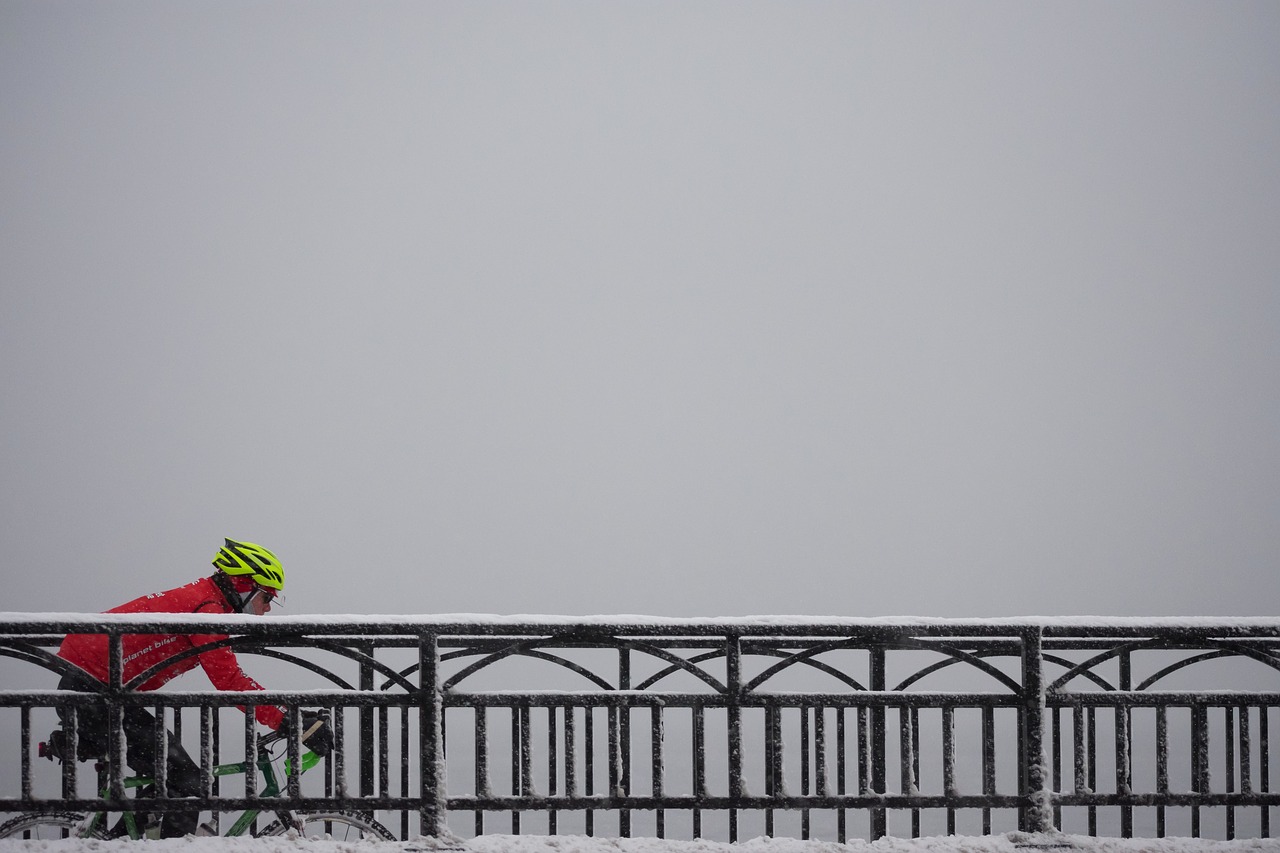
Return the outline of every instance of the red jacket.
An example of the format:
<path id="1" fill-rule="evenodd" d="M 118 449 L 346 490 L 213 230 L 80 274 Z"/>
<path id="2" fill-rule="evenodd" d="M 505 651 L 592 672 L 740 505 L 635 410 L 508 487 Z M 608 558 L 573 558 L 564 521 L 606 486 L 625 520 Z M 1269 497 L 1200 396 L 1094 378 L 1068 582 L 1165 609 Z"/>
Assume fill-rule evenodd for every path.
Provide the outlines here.
<path id="1" fill-rule="evenodd" d="M 211 578 L 203 578 L 178 588 L 141 597 L 105 612 L 114 613 L 233 613 L 224 595 Z M 123 679 L 126 683 L 143 672 L 193 647 L 226 639 L 226 635 L 137 634 L 123 636 Z M 244 672 L 230 648 L 222 647 L 186 658 L 157 673 L 137 688 L 142 691 L 155 690 L 175 677 L 192 669 L 199 663 L 218 690 L 263 690 L 262 686 Z M 109 678 L 108 638 L 102 634 L 75 634 L 66 636 L 57 654 L 105 684 Z M 257 705 L 255 714 L 257 721 L 277 730 L 283 718 L 283 709 L 267 705 Z"/>

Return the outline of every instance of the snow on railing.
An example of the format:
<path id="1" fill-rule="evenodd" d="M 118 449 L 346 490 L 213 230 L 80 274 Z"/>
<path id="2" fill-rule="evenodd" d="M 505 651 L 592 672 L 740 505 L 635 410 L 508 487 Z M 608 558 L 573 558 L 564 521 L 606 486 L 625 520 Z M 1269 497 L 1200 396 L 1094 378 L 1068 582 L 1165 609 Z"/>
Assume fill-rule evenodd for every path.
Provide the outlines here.
<path id="1" fill-rule="evenodd" d="M 0 614 L 0 768 L 0 812 L 155 812 L 191 804 L 169 794 L 164 777 L 152 788 L 137 787 L 126 765 L 123 723 L 127 708 L 146 708 L 164 723 L 154 728 L 157 747 L 185 743 L 202 772 L 202 805 L 217 825 L 235 811 L 261 811 L 287 825 L 299 815 L 350 811 L 393 826 L 400 836 L 508 832 L 741 839 L 760 834 L 832 838 L 1050 830 L 1112 835 L 1271 836 L 1271 813 L 1280 803 L 1269 743 L 1280 716 L 1280 619 L 858 619 L 774 617 L 693 620 L 643 617 L 345 616 L 268 618 L 176 615 Z M 214 635 L 215 641 L 188 654 L 227 646 L 269 691 L 236 693 L 199 689 L 194 675 L 147 694 L 134 690 L 157 673 L 130 671 L 125 635 Z M 304 776 L 286 770 L 308 766 L 305 746 L 293 738 L 271 750 L 237 707 L 327 708 L 333 722 L 335 749 Z M 59 721 L 86 707 L 105 708 L 114 734 L 104 756 L 79 755 L 75 736 L 64 739 L 62 764 L 39 761 L 39 744 Z M 54 690 L 69 665 L 54 654 L 65 633 L 106 635 L 110 677 L 100 690 Z"/>

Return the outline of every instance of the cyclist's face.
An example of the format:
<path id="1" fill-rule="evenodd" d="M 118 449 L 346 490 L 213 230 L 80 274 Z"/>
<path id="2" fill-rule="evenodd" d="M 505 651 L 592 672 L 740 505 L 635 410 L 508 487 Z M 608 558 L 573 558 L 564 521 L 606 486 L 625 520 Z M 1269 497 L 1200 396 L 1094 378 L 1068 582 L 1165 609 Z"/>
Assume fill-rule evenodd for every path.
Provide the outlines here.
<path id="1" fill-rule="evenodd" d="M 274 596 L 268 593 L 261 588 L 256 588 L 250 595 L 246 604 L 246 609 L 254 615 L 263 616 L 270 610 Z"/>

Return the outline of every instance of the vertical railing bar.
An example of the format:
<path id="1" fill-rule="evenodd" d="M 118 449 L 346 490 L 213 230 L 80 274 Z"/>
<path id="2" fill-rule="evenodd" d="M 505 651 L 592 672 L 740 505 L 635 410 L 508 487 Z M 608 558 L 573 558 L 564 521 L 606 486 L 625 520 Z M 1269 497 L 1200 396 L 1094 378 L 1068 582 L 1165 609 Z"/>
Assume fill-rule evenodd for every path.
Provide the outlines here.
<path id="1" fill-rule="evenodd" d="M 910 713 L 910 706 L 904 705 L 899 708 L 899 753 L 900 793 L 905 797 L 910 797 L 912 793 L 912 758 L 913 746 L 911 742 Z"/>
<path id="2" fill-rule="evenodd" d="M 954 706 L 947 704 L 942 707 L 941 714 L 943 761 L 943 787 L 945 795 L 950 799 L 957 797 L 959 793 L 956 781 L 956 759 Z M 947 835 L 954 835 L 956 830 L 956 809 L 950 803 L 946 809 Z"/>
<path id="3" fill-rule="evenodd" d="M 474 721 L 473 748 L 474 752 L 474 785 L 477 797 L 488 800 L 492 795 L 488 766 L 488 746 L 487 723 L 489 710 L 487 706 L 477 706 L 473 709 Z M 477 836 L 484 835 L 485 813 L 483 808 L 477 808 L 474 813 L 474 831 Z"/>
<path id="4" fill-rule="evenodd" d="M 221 717 L 215 708 L 210 708 L 210 752 L 211 768 L 221 763 Z M 212 779 L 212 795 L 216 797 L 220 796 L 222 780 L 220 776 L 214 775 Z"/>
<path id="5" fill-rule="evenodd" d="M 848 709 L 839 705 L 835 710 L 836 728 L 836 753 L 837 757 L 836 778 L 837 795 L 843 797 L 847 792 L 847 747 L 846 714 Z M 847 809 L 841 805 L 837 812 L 837 843 L 842 844 L 847 844 Z"/>
<path id="6" fill-rule="evenodd" d="M 620 766 L 620 787 L 623 796 L 629 798 L 631 794 L 632 763 L 631 710 L 630 705 L 624 705 L 619 708 L 618 724 L 619 728 Z M 630 690 L 631 686 L 631 648 L 623 644 L 619 649 L 619 668 L 618 683 L 620 691 Z M 619 835 L 624 838 L 629 838 L 632 833 L 632 814 L 630 808 L 624 807 L 619 811 Z"/>
<path id="7" fill-rule="evenodd" d="M 389 706 L 378 707 L 377 722 L 379 749 L 377 788 L 377 792 L 380 796 L 389 797 L 391 793 L 389 757 Z"/>
<path id="8" fill-rule="evenodd" d="M 1130 744 L 1130 709 L 1124 705 L 1116 705 L 1114 709 L 1114 742 L 1115 788 L 1118 795 L 1125 796 L 1132 794 L 1130 764 L 1131 749 Z M 1121 837 L 1128 838 L 1132 837 L 1132 806 L 1121 806 Z"/>
<path id="9" fill-rule="evenodd" d="M 524 796 L 523 781 L 524 775 L 522 759 L 523 752 L 522 735 L 522 729 L 520 723 L 520 708 L 513 705 L 510 710 L 511 714 L 511 738 L 510 742 L 511 780 L 511 790 L 514 797 Z M 521 812 L 519 806 L 514 806 L 511 812 L 511 834 L 516 835 L 521 835 Z"/>
<path id="10" fill-rule="evenodd" d="M 664 760 L 663 745 L 665 735 L 664 731 L 663 706 L 658 703 L 651 706 L 651 757 L 652 795 L 659 804 L 655 811 L 656 834 L 659 839 L 665 838 L 665 811 L 661 805 L 665 790 L 664 777 Z"/>
<path id="11" fill-rule="evenodd" d="M 619 752 L 620 748 L 618 741 L 619 721 L 618 722 L 619 706 L 612 704 L 608 707 L 607 716 L 607 725 L 608 773 L 609 794 L 610 798 L 621 798 L 623 794 L 621 783 L 621 761 Z"/>
<path id="12" fill-rule="evenodd" d="M 219 714 L 220 708 L 214 708 L 214 766 L 218 766 L 221 761 L 221 739 L 223 739 L 223 723 Z M 248 834 L 257 835 L 257 817 L 254 817 L 248 828 Z M 222 777 L 214 777 L 214 791 L 218 792 Z M 288 789 L 284 790 L 281 797 L 288 797 Z M 285 715 L 288 715 L 288 710 L 285 710 Z"/>
<path id="13" fill-rule="evenodd" d="M 776 701 L 770 699 L 765 702 L 762 708 L 764 717 L 762 735 L 763 739 L 762 750 L 764 795 L 767 801 L 763 809 L 764 828 L 763 836 L 770 839 L 774 834 L 774 815 L 773 800 L 777 795 L 776 783 L 777 753 L 777 732 L 779 727 L 775 726 L 775 714 L 779 711 Z"/>
<path id="14" fill-rule="evenodd" d="M 529 799 L 537 796 L 534 778 L 531 707 L 527 705 L 522 705 L 519 710 L 520 736 L 521 788 L 521 794 Z"/>
<path id="15" fill-rule="evenodd" d="M 420 752 L 421 756 L 420 781 L 420 815 L 421 833 L 428 837 L 439 837 L 445 828 L 445 810 L 447 802 L 442 764 L 442 745 L 441 741 L 443 708 L 439 685 L 440 658 L 438 636 L 430 631 L 419 634 L 419 680 L 418 691 Z"/>
<path id="16" fill-rule="evenodd" d="M 705 716 L 705 706 L 696 703 L 691 710 L 693 734 L 692 781 L 695 803 L 692 815 L 692 832 L 694 840 L 702 839 L 702 810 L 696 803 L 708 796 L 706 781 Z"/>
<path id="17" fill-rule="evenodd" d="M 407 704 L 401 707 L 400 728 L 400 742 L 401 748 L 400 765 L 400 796 L 409 797 L 411 789 L 411 757 L 410 741 L 411 737 L 410 720 L 411 707 Z M 399 836 L 403 839 L 409 837 L 410 811 L 406 809 L 401 811 L 401 832 Z"/>
<path id="18" fill-rule="evenodd" d="M 359 765 L 359 789 L 361 798 L 375 793 L 374 764 L 374 725 L 373 710 L 370 706 L 362 705 L 357 712 L 360 750 Z M 375 673 L 371 662 L 374 652 L 374 645 L 368 641 L 352 644 L 353 649 L 366 655 L 368 659 L 361 660 L 359 667 L 359 690 L 364 693 L 372 693 L 375 689 Z M 346 789 L 345 767 L 339 751 L 335 750 L 334 772 L 338 777 L 338 786 L 345 796 Z M 441 714 L 440 724 L 442 729 L 442 750 L 444 741 L 443 734 L 444 718 Z M 340 709 L 334 708 L 335 715 L 340 713 Z"/>
<path id="19" fill-rule="evenodd" d="M 1018 798 L 1018 804 L 1015 812 L 1018 831 L 1027 831 L 1030 824 L 1031 801 L 1029 780 L 1031 771 L 1027 739 L 1030 728 L 1028 721 L 1026 682 L 1024 678 L 1019 705 L 1015 710 L 1015 724 L 1018 734 L 1014 742 L 1016 775 L 1015 787 Z"/>
<path id="20" fill-rule="evenodd" d="M 910 741 L 911 732 L 910 727 L 910 707 L 906 704 L 897 707 L 898 725 L 899 759 L 898 763 L 899 781 L 899 793 L 905 798 L 911 797 L 911 761 L 912 745 Z"/>
<path id="21" fill-rule="evenodd" d="M 301 764 L 302 748 L 297 736 L 302 733 L 302 713 L 294 703 L 283 710 L 288 727 L 289 737 L 285 749 L 290 765 L 296 767 Z M 293 774 L 285 778 L 284 791 L 285 798 L 295 800 L 293 804 L 297 804 L 297 799 L 301 797 L 301 775 Z"/>
<path id="22" fill-rule="evenodd" d="M 157 704 L 151 718 L 151 748 L 155 750 L 156 756 L 169 756 L 169 743 L 168 732 L 165 728 L 164 704 Z M 169 791 L 169 761 L 155 760 L 155 770 L 151 776 L 152 797 L 165 797 Z M 135 792 L 134 798 L 138 797 L 141 792 Z M 141 820 L 137 826 L 143 826 Z"/>
<path id="23" fill-rule="evenodd" d="M 1085 708 L 1080 702 L 1074 702 L 1069 706 L 1072 716 L 1074 762 L 1073 760 L 1074 782 L 1074 793 L 1084 793 L 1089 791 L 1086 756 Z"/>
<path id="24" fill-rule="evenodd" d="M 1240 772 L 1240 790 L 1242 794 L 1249 795 L 1254 794 L 1254 784 L 1252 770 L 1252 731 L 1250 707 L 1242 704 L 1238 709 L 1240 746 L 1239 750 Z"/>
<path id="25" fill-rule="evenodd" d="M 1162 705 L 1156 708 L 1156 751 L 1157 793 L 1166 796 L 1169 792 L 1169 773 L 1168 764 L 1169 756 L 1167 707 Z M 1166 807 L 1162 804 L 1156 808 L 1157 837 L 1164 838 L 1166 833 Z"/>
<path id="26" fill-rule="evenodd" d="M 1025 795 L 1028 801 L 1026 829 L 1035 832 L 1047 832 L 1053 830 L 1054 818 L 1052 807 L 1053 796 L 1050 790 L 1050 780 L 1046 774 L 1045 733 L 1045 717 L 1047 710 L 1046 684 L 1044 680 L 1043 629 L 1037 627 L 1024 632 L 1022 638 L 1022 674 L 1023 704 L 1020 715 L 1024 727 L 1021 752 L 1024 764 Z"/>
<path id="27" fill-rule="evenodd" d="M 173 741 L 177 743 L 182 743 L 182 712 L 183 708 L 180 706 L 174 706 L 172 710 L 172 717 L 173 725 L 172 729 L 173 737 Z"/>
<path id="28" fill-rule="evenodd" d="M 984 705 L 981 710 L 983 748 L 982 753 L 983 793 L 988 799 L 996 794 L 996 764 L 995 753 L 994 708 L 990 705 Z M 991 808 L 988 804 L 982 808 L 982 832 L 984 836 L 991 834 Z"/>
<path id="29" fill-rule="evenodd" d="M 815 707 L 814 730 L 815 752 L 815 788 L 817 796 L 825 798 L 829 796 L 828 769 L 828 755 L 826 735 L 826 706 L 819 705 Z"/>
<path id="30" fill-rule="evenodd" d="M 1270 706 L 1263 704 L 1259 707 L 1259 790 L 1263 795 L 1270 793 L 1269 718 Z M 1260 818 L 1260 835 L 1264 838 L 1270 838 L 1270 820 L 1271 806 L 1262 804 Z"/>
<path id="31" fill-rule="evenodd" d="M 201 705 L 199 709 L 200 727 L 201 790 L 202 797 L 208 799 L 212 796 L 216 782 L 212 770 L 215 760 L 212 753 L 213 709 L 207 705 Z"/>
<path id="32" fill-rule="evenodd" d="M 870 709 L 870 739 L 868 745 L 871 752 L 871 790 L 878 794 L 887 794 L 886 741 L 886 707 L 878 704 Z M 887 687 L 886 662 L 886 648 L 882 645 L 876 645 L 869 649 L 869 678 L 871 690 L 883 693 Z M 871 810 L 870 819 L 870 836 L 873 841 L 885 837 L 888 833 L 886 808 L 878 807 Z"/>
<path id="33" fill-rule="evenodd" d="M 559 764 L 557 706 L 551 705 L 546 708 L 548 726 L 547 730 L 548 768 L 548 797 L 555 797 L 558 792 L 558 778 Z M 548 834 L 554 835 L 558 834 L 558 811 L 554 808 L 548 806 Z"/>
<path id="34" fill-rule="evenodd" d="M 785 797 L 789 794 L 786 778 L 786 755 L 785 742 L 783 733 L 785 709 L 778 703 L 771 703 L 769 707 L 771 723 L 769 729 L 772 742 L 770 752 L 772 760 L 772 764 L 770 784 L 772 796 L 777 797 Z M 775 810 L 768 809 L 771 823 L 776 816 Z M 802 734 L 802 745 L 806 742 Z"/>
<path id="35" fill-rule="evenodd" d="M 346 772 L 345 739 L 346 735 L 346 716 L 343 707 L 338 706 L 332 709 L 333 733 L 334 745 L 329 757 L 325 761 L 326 772 L 324 777 L 325 793 L 326 797 L 331 796 L 336 783 L 339 795 L 345 797 L 348 790 Z M 365 743 L 372 744 L 372 731 L 366 741 L 363 729 L 363 715 L 357 718 L 362 749 Z M 365 783 L 363 770 L 365 762 L 362 756 L 360 763 L 362 779 L 361 788 Z M 373 783 L 371 768 L 367 782 Z M 372 755 L 368 759 L 372 763 Z M 369 721 L 372 725 L 372 716 Z"/>
<path id="36" fill-rule="evenodd" d="M 585 796 L 590 797 L 594 796 L 595 789 L 595 708 L 587 705 L 584 709 L 584 750 Z M 589 807 L 586 811 L 584 828 L 585 834 L 589 837 L 594 836 L 594 825 L 595 809 Z"/>
<path id="37" fill-rule="evenodd" d="M 1190 757 L 1191 783 L 1192 793 L 1199 793 L 1201 776 L 1200 765 L 1202 758 L 1200 743 L 1204 735 L 1200 722 L 1198 711 L 1193 704 L 1190 709 L 1191 719 L 1191 753 Z M 1191 831 L 1192 837 L 1199 837 L 1200 816 L 1198 803 L 1193 803 L 1191 807 Z"/>
<path id="38" fill-rule="evenodd" d="M 1099 748 L 1097 734 L 1097 718 L 1095 706 L 1090 705 L 1087 710 L 1087 776 L 1086 789 L 1091 793 L 1097 790 L 1097 761 Z M 1097 807 L 1091 804 L 1087 809 L 1088 819 L 1088 835 L 1097 836 Z"/>
<path id="39" fill-rule="evenodd" d="M 577 708 L 571 705 L 564 708 L 564 773 L 566 794 L 571 797 L 578 797 L 579 789 L 577 773 L 576 718 Z"/>
<path id="40" fill-rule="evenodd" d="M 780 710 L 776 702 L 770 702 L 764 707 L 765 721 L 764 726 L 765 796 L 772 799 L 778 796 L 778 778 L 780 725 L 778 719 Z M 774 833 L 774 810 L 771 804 L 764 809 L 764 837 L 772 837 Z"/>
<path id="41" fill-rule="evenodd" d="M 1198 706 L 1202 723 L 1201 729 L 1206 733 L 1201 745 L 1202 753 L 1200 767 L 1201 784 L 1199 790 L 1203 793 L 1212 793 L 1213 787 L 1210 754 L 1211 746 L 1209 736 L 1209 707 L 1206 703 Z"/>
<path id="42" fill-rule="evenodd" d="M 23 705 L 20 710 L 21 762 L 21 798 L 25 803 L 32 800 L 31 735 L 31 706 Z"/>
<path id="43" fill-rule="evenodd" d="M 1126 796 L 1132 793 L 1132 710 L 1128 704 L 1120 704 L 1115 707 L 1116 773 L 1116 791 Z M 1132 690 L 1132 653 L 1126 648 L 1119 656 L 1119 688 L 1123 691 Z M 1130 839 L 1133 835 L 1133 806 L 1123 805 L 1121 809 L 1121 836 Z"/>
<path id="44" fill-rule="evenodd" d="M 739 803 L 744 795 L 741 704 L 742 700 L 741 638 L 733 633 L 726 635 L 726 685 L 728 693 L 726 700 L 728 717 L 729 789 L 731 804 L 729 811 L 729 843 L 737 843 L 738 837 Z"/>
<path id="45" fill-rule="evenodd" d="M 126 761 L 125 738 L 123 731 L 123 710 L 119 700 L 123 692 L 123 652 L 122 648 L 123 636 L 118 630 L 108 633 L 109 680 L 106 698 L 108 705 L 108 766 L 110 799 L 121 802 L 125 796 L 123 780 Z"/>
<path id="46" fill-rule="evenodd" d="M 812 729 L 810 723 L 810 716 L 811 706 L 802 703 L 799 708 L 800 734 L 800 752 L 801 796 L 807 798 L 811 791 L 810 779 L 811 771 Z M 801 840 L 805 841 L 810 840 L 810 809 L 804 806 L 801 810 Z"/>
<path id="47" fill-rule="evenodd" d="M 1063 709 L 1060 705 L 1053 709 L 1051 720 L 1052 727 L 1050 751 L 1052 758 L 1052 791 L 1061 792 L 1063 779 L 1062 744 L 1062 717 Z M 1060 804 L 1055 797 L 1053 812 L 1053 828 L 1060 831 L 1062 823 L 1062 810 Z"/>
<path id="48" fill-rule="evenodd" d="M 154 711 L 153 742 L 156 756 L 168 756 L 168 744 L 165 709 L 163 705 L 156 705 Z M 168 760 L 156 760 L 153 778 L 156 797 L 168 797 Z"/>
<path id="49" fill-rule="evenodd" d="M 287 754 L 291 766 L 297 769 L 300 765 L 301 753 L 300 734 L 302 730 L 300 708 L 295 705 L 290 705 L 286 710 L 289 728 L 289 735 L 287 745 Z M 301 774 L 292 772 L 286 779 L 286 795 L 295 807 L 301 796 Z M 215 745 L 219 738 L 215 737 L 214 741 Z"/>
<path id="50" fill-rule="evenodd" d="M 1209 793 L 1207 710 L 1206 706 L 1196 701 L 1192 706 L 1192 780 L 1193 792 L 1203 794 Z M 1199 838 L 1201 833 L 1201 821 L 1200 806 L 1198 802 L 1192 804 L 1192 837 Z"/>
<path id="51" fill-rule="evenodd" d="M 910 710 L 912 757 L 910 765 L 911 783 L 911 791 L 913 796 L 919 795 L 920 769 L 919 741 L 920 737 L 919 708 L 913 705 Z M 921 809 L 912 807 L 912 838 L 920 838 L 921 826 Z"/>
<path id="52" fill-rule="evenodd" d="M 1223 708 L 1224 724 L 1224 763 L 1225 767 L 1224 792 L 1228 795 L 1235 793 L 1236 763 L 1236 735 L 1235 708 L 1229 705 Z M 1235 839 L 1235 807 L 1228 802 L 1225 809 L 1225 824 L 1226 840 L 1230 841 Z"/>
<path id="53" fill-rule="evenodd" d="M 857 762 L 859 781 L 859 796 L 865 796 L 871 793 L 871 760 L 870 756 L 868 707 L 860 704 L 857 708 L 856 726 L 857 730 Z"/>
<path id="54" fill-rule="evenodd" d="M 347 792 L 345 769 L 345 757 L 346 721 L 343 706 L 334 707 L 331 718 L 332 724 L 333 747 L 329 755 L 324 760 L 322 767 L 322 779 L 324 795 L 327 799 L 334 796 L 335 783 L 340 796 L 345 797 Z M 325 822 L 326 831 L 331 831 L 331 824 Z"/>
<path id="55" fill-rule="evenodd" d="M 68 799 L 78 798 L 76 766 L 78 762 L 78 705 L 69 705 L 64 712 L 65 716 L 63 727 L 68 753 L 62 764 L 62 797 Z"/>
<path id="56" fill-rule="evenodd" d="M 246 705 L 244 711 L 244 728 L 245 750 L 244 754 L 245 770 L 245 797 L 256 798 L 258 791 L 257 740 L 257 728 L 255 715 L 256 706 Z"/>

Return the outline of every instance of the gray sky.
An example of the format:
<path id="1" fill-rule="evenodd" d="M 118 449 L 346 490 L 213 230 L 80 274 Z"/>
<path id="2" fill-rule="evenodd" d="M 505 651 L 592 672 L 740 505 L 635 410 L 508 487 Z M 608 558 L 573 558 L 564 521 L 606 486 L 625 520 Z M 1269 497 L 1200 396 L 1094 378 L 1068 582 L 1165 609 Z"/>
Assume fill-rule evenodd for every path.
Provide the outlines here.
<path id="1" fill-rule="evenodd" d="M 1280 5 L 1271 2 L 871 3 L 633 2 L 629 3 L 1 2 L 0 7 L 0 514 L 5 609 L 92 611 L 202 575 L 224 535 L 275 548 L 289 572 L 288 612 L 738 615 L 1275 615 L 1280 526 Z"/>

